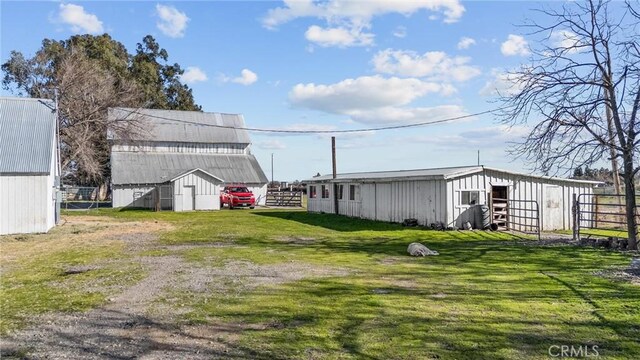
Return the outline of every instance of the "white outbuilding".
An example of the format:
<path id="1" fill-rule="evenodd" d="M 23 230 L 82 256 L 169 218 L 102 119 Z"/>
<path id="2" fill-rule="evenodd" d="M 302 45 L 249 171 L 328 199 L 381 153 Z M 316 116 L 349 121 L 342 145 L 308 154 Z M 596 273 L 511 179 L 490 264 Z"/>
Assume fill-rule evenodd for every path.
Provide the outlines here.
<path id="1" fill-rule="evenodd" d="M 250 148 L 251 141 L 245 128 L 242 115 L 189 111 L 113 108 L 107 113 L 112 121 L 128 119 L 137 121 L 146 131 L 124 137 L 117 134 L 109 134 L 111 145 L 112 200 L 113 207 L 146 208 L 179 211 L 220 209 L 219 191 L 226 184 L 241 184 L 249 188 L 255 196 L 257 205 L 265 205 L 268 180 Z"/>
<path id="2" fill-rule="evenodd" d="M 58 156 L 56 138 L 56 117 L 55 104 L 50 100 L 27 98 L 0 97 L 0 234 L 33 233 L 44 233 L 56 225 L 59 209 L 56 200 L 56 187 L 59 177 Z"/>
<path id="3" fill-rule="evenodd" d="M 572 213 L 573 195 L 591 196 L 597 182 L 531 175 L 481 166 L 466 166 L 415 170 L 387 171 L 338 174 L 335 179 L 330 175 L 318 176 L 306 181 L 308 194 L 308 212 L 335 213 L 337 204 L 339 214 L 354 217 L 400 223 L 407 219 L 416 219 L 421 226 L 440 222 L 448 227 L 464 228 L 466 222 L 477 225 L 477 206 L 485 205 L 492 222 L 502 229 L 524 231 L 572 229 Z"/>

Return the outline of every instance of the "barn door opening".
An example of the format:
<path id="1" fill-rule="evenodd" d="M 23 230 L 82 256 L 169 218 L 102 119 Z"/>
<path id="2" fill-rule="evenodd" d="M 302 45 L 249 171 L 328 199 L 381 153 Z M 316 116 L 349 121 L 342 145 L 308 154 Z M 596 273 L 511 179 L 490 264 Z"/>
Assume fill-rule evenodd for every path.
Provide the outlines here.
<path id="1" fill-rule="evenodd" d="M 491 202 L 492 218 L 493 222 L 498 226 L 498 230 L 508 230 L 509 226 L 509 211 L 508 186 L 492 186 L 491 191 Z"/>

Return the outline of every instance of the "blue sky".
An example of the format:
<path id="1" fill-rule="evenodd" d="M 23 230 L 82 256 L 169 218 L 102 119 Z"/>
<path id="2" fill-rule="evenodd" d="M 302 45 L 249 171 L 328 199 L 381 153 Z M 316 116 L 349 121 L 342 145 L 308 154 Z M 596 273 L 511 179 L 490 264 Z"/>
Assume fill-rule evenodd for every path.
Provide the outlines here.
<path id="1" fill-rule="evenodd" d="M 508 83 L 504 72 L 527 62 L 529 39 L 517 25 L 539 15 L 531 9 L 559 6 L 560 2 L 460 2 L 456 0 L 372 1 L 327 0 L 319 4 L 310 2 L 231 1 L 161 2 L 152 1 L 32 2 L 1 1 L 1 61 L 5 63 L 11 50 L 19 50 L 29 57 L 35 53 L 44 38 L 65 39 L 74 34 L 107 32 L 132 52 L 145 35 L 150 34 L 169 52 L 171 62 L 177 62 L 187 70 L 183 78 L 193 89 L 196 102 L 207 112 L 243 113 L 248 127 L 323 130 L 354 129 L 423 122 L 476 113 L 495 108 L 495 88 L 505 89 Z M 337 135 L 339 172 L 406 169 L 475 164 L 478 150 L 484 165 L 526 172 L 531 167 L 505 152 L 508 143 L 526 134 L 525 126 L 509 129 L 487 114 L 462 121 L 410 129 Z M 306 179 L 317 173 L 329 173 L 331 169 L 330 137 L 323 135 L 269 135 L 252 133 L 253 151 L 267 174 L 271 176 L 270 157 L 275 154 L 275 180 Z"/>

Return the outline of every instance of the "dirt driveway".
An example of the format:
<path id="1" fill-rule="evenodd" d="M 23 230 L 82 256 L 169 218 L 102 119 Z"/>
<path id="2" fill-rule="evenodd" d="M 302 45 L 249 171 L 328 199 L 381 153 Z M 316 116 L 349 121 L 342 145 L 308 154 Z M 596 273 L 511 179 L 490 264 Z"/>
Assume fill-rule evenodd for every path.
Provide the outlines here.
<path id="1" fill-rule="evenodd" d="M 197 295 L 207 293 L 222 293 L 232 290 L 236 292 L 246 288 L 295 281 L 304 278 L 343 275 L 343 271 L 294 262 L 272 265 L 259 265 L 244 261 L 227 261 L 222 266 L 204 267 L 184 260 L 179 252 L 200 247 L 235 246 L 226 244 L 206 243 L 199 245 L 163 245 L 159 240 L 159 234 L 172 228 L 169 224 L 154 222 L 122 222 L 106 217 L 70 216 L 60 232 L 68 244 L 80 246 L 98 242 L 115 241 L 124 242 L 127 253 L 134 255 L 126 261 L 142 264 L 147 276 L 131 286 L 125 287 L 93 288 L 107 295 L 107 302 L 101 306 L 86 312 L 64 313 L 49 313 L 33 317 L 26 328 L 3 337 L 0 349 L 3 358 L 50 359 L 160 359 L 261 358 L 260 354 L 241 346 L 238 340 L 243 331 L 257 331 L 269 328 L 270 324 L 259 325 L 234 324 L 212 321 L 205 325 L 190 325 L 179 317 L 190 309 L 182 304 L 172 303 L 168 294 L 187 292 Z M 104 263 L 70 267 L 69 273 L 80 273 L 99 269 Z M 13 242 L 4 243 L 2 264 L 10 265 L 17 260 L 9 254 Z M 34 246 L 40 246 L 37 238 L 31 240 Z M 112 259 L 105 262 L 122 260 Z"/>

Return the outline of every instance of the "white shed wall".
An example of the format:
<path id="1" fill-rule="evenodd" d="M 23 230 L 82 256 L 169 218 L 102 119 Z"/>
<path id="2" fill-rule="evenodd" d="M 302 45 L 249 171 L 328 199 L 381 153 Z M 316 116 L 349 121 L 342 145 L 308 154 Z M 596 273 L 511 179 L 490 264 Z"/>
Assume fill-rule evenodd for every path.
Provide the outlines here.
<path id="1" fill-rule="evenodd" d="M 24 175 L 8 176 L 2 175 L 0 179 L 0 234 L 29 233 L 39 233 L 46 232 L 55 225 L 55 208 L 54 175 Z"/>
<path id="2" fill-rule="evenodd" d="M 339 201 L 338 208 L 340 214 L 349 216 L 381 221 L 400 222 L 409 218 L 414 218 L 418 220 L 419 224 L 424 225 L 438 221 L 444 221 L 446 217 L 446 195 L 445 182 L 441 180 L 399 181 L 371 183 L 341 183 L 344 187 L 344 199 Z M 315 184 L 317 196 L 308 200 L 308 212 L 317 212 L 334 213 L 333 184 L 327 183 L 329 190 L 329 198 L 322 198 L 321 184 Z M 359 185 L 359 196 L 354 200 L 348 200 L 348 189 L 351 184 Z"/>
<path id="3" fill-rule="evenodd" d="M 247 189 L 253 193 L 256 200 L 256 205 L 258 205 L 262 206 L 266 205 L 267 185 L 268 184 L 249 184 L 245 185 L 249 188 Z"/>
<path id="4" fill-rule="evenodd" d="M 220 192 L 220 182 L 214 178 L 197 171 L 179 178 L 173 182 L 174 206 L 174 211 L 187 211 L 192 209 L 184 209 L 185 199 L 185 186 L 191 186 L 195 190 L 194 195 L 194 210 L 220 210 L 220 204 L 219 196 Z"/>
<path id="5" fill-rule="evenodd" d="M 592 185 L 560 180 L 554 180 L 520 175 L 485 169 L 484 173 L 473 174 L 453 179 L 447 181 L 448 198 L 447 203 L 447 225 L 462 227 L 462 223 L 469 221 L 473 222 L 473 212 L 468 205 L 461 205 L 460 197 L 462 191 L 480 191 L 479 203 L 488 205 L 492 186 L 508 186 L 509 200 L 533 200 L 538 202 L 540 214 L 540 224 L 543 230 L 570 230 L 572 226 L 572 194 L 580 194 L 593 195 Z M 511 210 L 509 214 L 520 216 L 531 216 L 534 214 L 529 211 Z M 535 205 L 531 203 L 519 203 L 518 206 L 528 209 L 534 209 Z M 521 218 L 517 221 L 531 225 L 535 224 L 535 220 Z M 559 188 L 560 197 L 556 199 L 556 191 L 549 188 Z M 555 214 L 561 214 L 562 219 L 556 219 Z M 552 207 L 558 205 L 558 210 L 554 211 Z M 526 230 L 516 228 L 514 230 Z M 554 218 L 548 217 L 553 214 Z M 545 214 L 547 218 L 545 224 Z"/>

